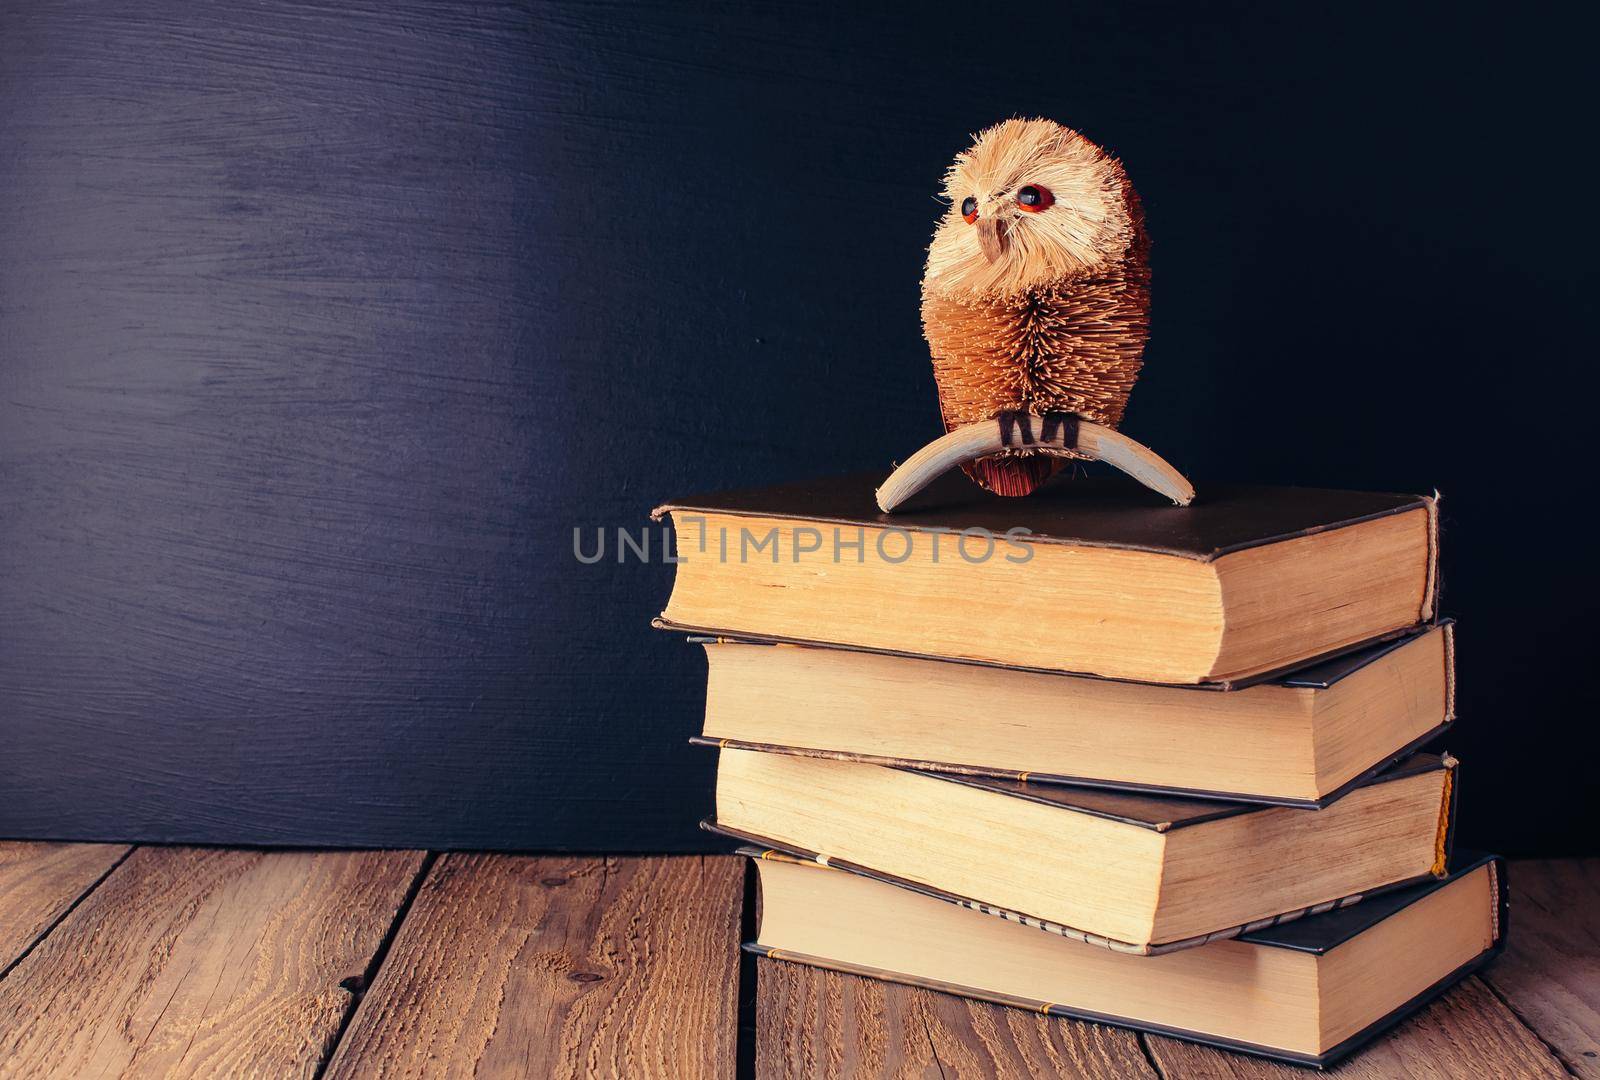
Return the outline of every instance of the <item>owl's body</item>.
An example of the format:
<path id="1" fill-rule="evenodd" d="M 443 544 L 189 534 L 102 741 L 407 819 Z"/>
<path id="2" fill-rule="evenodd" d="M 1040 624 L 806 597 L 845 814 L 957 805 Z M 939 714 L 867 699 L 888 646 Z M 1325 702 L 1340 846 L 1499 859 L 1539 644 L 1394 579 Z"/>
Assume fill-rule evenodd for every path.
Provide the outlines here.
<path id="1" fill-rule="evenodd" d="M 1149 319 L 1148 245 L 1139 200 L 1119 163 L 1077 133 L 1046 120 L 1013 120 L 987 130 L 954 163 L 945 180 L 952 211 L 936 230 L 923 283 L 922 317 L 932 356 L 943 420 L 947 430 L 1010 412 L 1069 413 L 1116 428 L 1140 368 Z M 986 489 L 1005 495 L 1025 495 L 1044 482 L 1063 461 L 1062 451 L 1012 450 L 965 465 L 967 474 Z"/>

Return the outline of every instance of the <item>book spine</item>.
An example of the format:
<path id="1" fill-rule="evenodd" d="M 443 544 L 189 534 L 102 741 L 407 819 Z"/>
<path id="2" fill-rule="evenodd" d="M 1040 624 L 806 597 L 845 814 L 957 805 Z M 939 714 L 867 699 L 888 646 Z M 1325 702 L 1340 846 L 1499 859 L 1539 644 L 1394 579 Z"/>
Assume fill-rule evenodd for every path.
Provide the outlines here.
<path id="1" fill-rule="evenodd" d="M 1447 622 L 1442 625 L 1444 651 L 1445 713 L 1443 722 L 1447 724 L 1453 722 L 1456 716 L 1456 680 L 1455 627 L 1454 622 Z"/>
<path id="2" fill-rule="evenodd" d="M 1457 793 L 1456 776 L 1459 762 L 1446 752 L 1442 757 L 1444 776 L 1441 797 L 1441 803 L 1435 839 L 1435 857 L 1430 872 L 1436 878 L 1447 877 L 1449 860 L 1453 843 L 1453 828 Z"/>
<path id="3" fill-rule="evenodd" d="M 1509 891 L 1507 877 L 1507 864 L 1503 858 L 1496 857 L 1489 864 L 1489 876 L 1491 896 L 1491 924 L 1495 953 L 1503 950 L 1509 927 Z"/>
<path id="4" fill-rule="evenodd" d="M 1423 499 L 1427 514 L 1427 540 L 1428 544 L 1424 593 L 1418 622 L 1426 623 L 1437 618 L 1439 583 L 1438 578 L 1439 556 L 1439 524 L 1438 503 L 1441 496 L 1436 490 L 1433 495 Z"/>

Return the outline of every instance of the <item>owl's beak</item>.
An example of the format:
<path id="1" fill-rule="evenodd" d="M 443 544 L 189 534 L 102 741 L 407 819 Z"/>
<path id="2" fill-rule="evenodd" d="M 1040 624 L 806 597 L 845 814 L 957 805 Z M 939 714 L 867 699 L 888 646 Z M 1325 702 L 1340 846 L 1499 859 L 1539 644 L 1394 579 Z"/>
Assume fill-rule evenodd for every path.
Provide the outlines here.
<path id="1" fill-rule="evenodd" d="M 1007 227 L 1007 219 L 994 217 L 979 218 L 976 224 L 980 248 L 989 263 L 995 262 L 1004 252 Z"/>

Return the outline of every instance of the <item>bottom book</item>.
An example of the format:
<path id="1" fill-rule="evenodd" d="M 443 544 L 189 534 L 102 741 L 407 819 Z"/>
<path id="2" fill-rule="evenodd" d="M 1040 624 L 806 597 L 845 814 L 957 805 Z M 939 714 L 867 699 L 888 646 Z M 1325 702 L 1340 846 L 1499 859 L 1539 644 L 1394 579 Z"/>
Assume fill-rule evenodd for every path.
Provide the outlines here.
<path id="1" fill-rule="evenodd" d="M 746 848 L 759 867 L 761 897 L 758 939 L 745 948 L 771 958 L 918 986 L 1039 1012 L 1119 1025 L 1303 1065 L 1325 1067 L 1354 1051 L 1499 953 L 1506 933 L 1505 868 L 1498 856 L 1466 855 L 1454 859 L 1447 878 L 1374 896 L 1352 906 L 1161 956 L 1136 956 L 1057 936 L 992 907 L 971 907 L 777 850 Z"/>

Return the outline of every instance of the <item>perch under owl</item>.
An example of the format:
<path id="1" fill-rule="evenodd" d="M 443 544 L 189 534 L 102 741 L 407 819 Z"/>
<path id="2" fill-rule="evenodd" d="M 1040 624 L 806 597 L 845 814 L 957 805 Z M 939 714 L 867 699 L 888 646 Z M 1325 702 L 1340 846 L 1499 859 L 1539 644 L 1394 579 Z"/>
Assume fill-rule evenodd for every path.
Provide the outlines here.
<path id="1" fill-rule="evenodd" d="M 946 435 L 907 460 L 878 491 L 879 506 L 888 511 L 955 463 L 982 487 L 999 495 L 1027 496 L 1072 457 L 1103 459 L 1185 506 L 1194 496 L 1187 481 L 1152 451 L 1115 432 L 1140 369 L 1149 323 L 1148 243 L 1141 204 L 1121 164 L 1079 133 L 1047 119 L 1013 119 L 987 129 L 952 163 L 943 183 L 949 207 L 931 241 L 922 287 L 922 320 L 930 349 Z"/>

